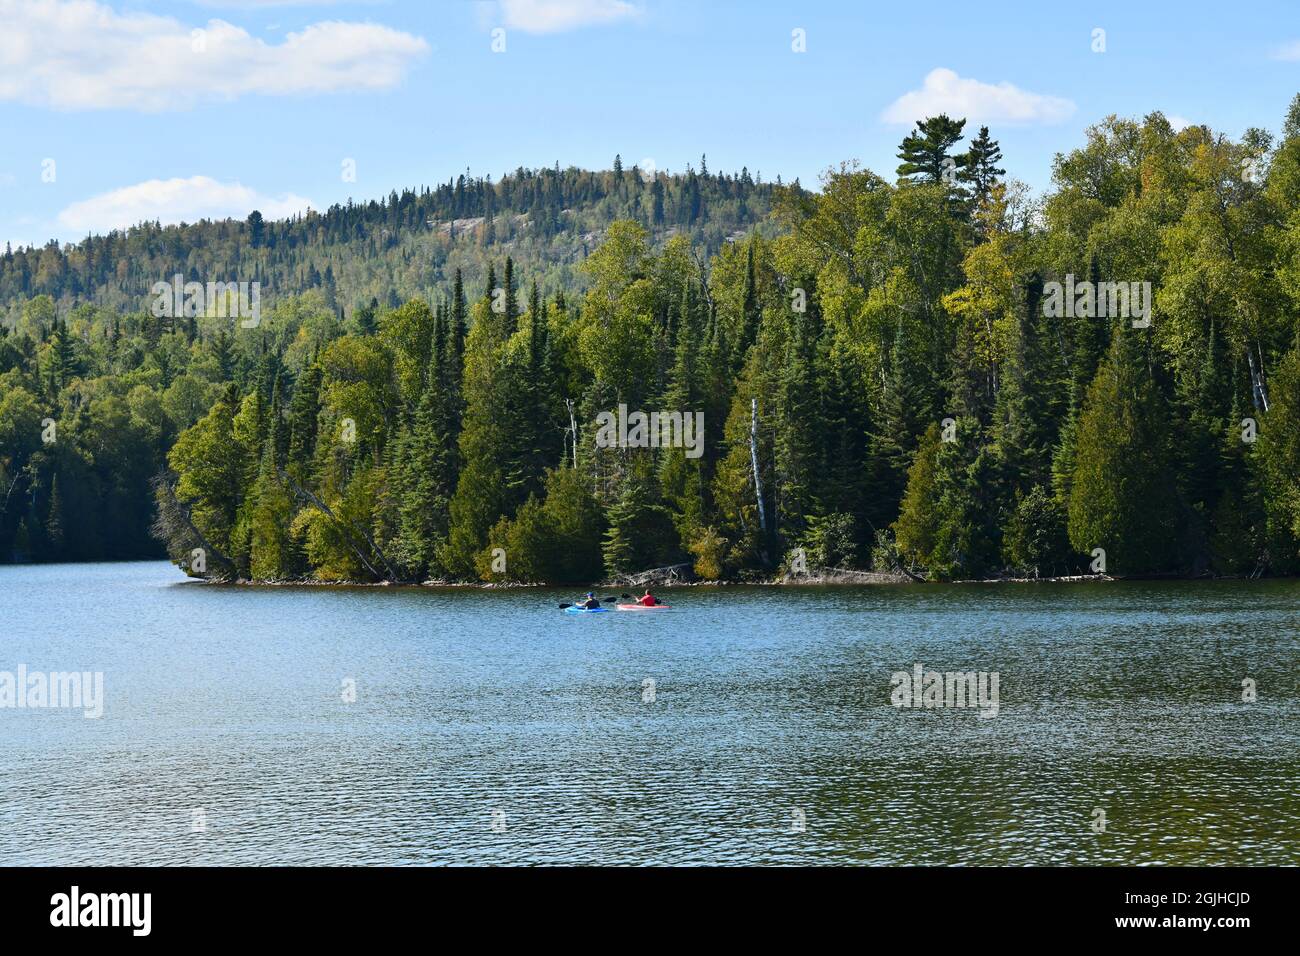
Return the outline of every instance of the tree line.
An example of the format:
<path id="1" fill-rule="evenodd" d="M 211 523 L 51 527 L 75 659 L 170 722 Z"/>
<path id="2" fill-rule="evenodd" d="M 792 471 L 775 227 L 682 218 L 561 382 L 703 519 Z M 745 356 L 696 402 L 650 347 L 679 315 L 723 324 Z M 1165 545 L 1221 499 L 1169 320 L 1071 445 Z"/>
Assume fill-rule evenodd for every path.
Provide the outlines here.
<path id="1" fill-rule="evenodd" d="M 999 146 L 985 128 L 965 141 L 965 121 L 942 116 L 921 120 L 901 144 L 893 181 L 848 163 L 827 173 L 818 192 L 773 184 L 770 219 L 711 252 L 686 230 L 670 235 L 634 218 L 613 221 L 563 289 L 491 248 L 474 282 L 454 269 L 447 288 L 394 305 L 374 301 L 341 318 L 318 288 L 281 301 L 250 331 L 207 315 L 171 323 L 84 305 L 63 315 L 48 296 L 27 300 L 16 328 L 0 340 L 0 495 L 0 555 L 97 557 L 138 546 L 149 522 L 171 556 L 194 574 L 239 579 L 584 581 L 687 561 L 702 579 L 743 579 L 825 568 L 893 570 L 936 579 L 1075 574 L 1294 574 L 1300 549 L 1300 96 L 1276 138 L 1256 129 L 1233 141 L 1200 125 L 1175 130 L 1159 112 L 1138 121 L 1109 117 L 1054 163 L 1052 190 L 1040 198 L 1006 176 Z M 617 408 L 703 415 L 702 448 L 598 440 L 599 416 Z M 1145 311 L 1115 291 L 1151 289 Z M 43 443 L 43 420 L 53 420 L 60 438 Z M 89 527 L 113 530 L 71 545 Z"/>
<path id="2" fill-rule="evenodd" d="M 550 293 L 576 287 L 576 269 L 608 223 L 618 218 L 633 218 L 655 233 L 686 232 L 705 252 L 717 250 L 730 235 L 752 228 L 767 216 L 774 187 L 744 169 L 738 174 L 709 171 L 706 157 L 679 175 L 624 166 L 617 156 L 612 170 L 518 169 L 494 182 L 491 176 L 461 175 L 439 186 L 391 192 L 385 199 L 340 204 L 273 222 L 254 211 L 245 221 L 223 220 L 164 226 L 151 221 L 66 245 L 52 240 L 42 247 L 6 249 L 0 257 L 0 301 L 13 310 L 32 298 L 48 294 L 62 312 L 87 303 L 126 313 L 140 309 L 154 283 L 180 273 L 187 281 L 258 281 L 268 303 L 316 289 L 328 307 L 343 314 L 372 302 L 392 309 L 411 298 L 445 295 L 457 267 L 469 282 L 482 282 L 489 249 L 509 244 L 514 260 Z"/>

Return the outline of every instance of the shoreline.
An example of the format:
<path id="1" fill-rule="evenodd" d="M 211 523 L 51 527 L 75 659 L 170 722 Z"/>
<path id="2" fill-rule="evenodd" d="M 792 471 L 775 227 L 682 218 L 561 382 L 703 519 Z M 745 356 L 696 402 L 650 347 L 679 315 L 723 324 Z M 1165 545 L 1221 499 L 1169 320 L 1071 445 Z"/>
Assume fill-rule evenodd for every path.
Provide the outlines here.
<path id="1" fill-rule="evenodd" d="M 961 586 L 968 585 L 1117 583 L 1129 581 L 1210 582 L 1275 580 L 1294 580 L 1295 575 L 1272 575 L 1268 577 L 1191 575 L 1142 575 L 1126 576 L 1100 574 L 1029 577 L 1004 577 L 942 581 L 917 579 L 899 572 L 836 572 L 777 577 L 753 580 L 738 579 L 683 581 L 666 582 L 652 586 L 657 591 L 692 588 L 773 587 L 864 587 L 905 585 L 924 586 Z M 431 579 L 422 582 L 287 580 L 216 580 L 194 577 L 187 580 L 224 587 L 385 588 L 448 590 L 563 590 L 567 589 L 624 590 L 646 586 L 615 583 L 567 583 L 545 584 L 514 582 L 448 581 Z"/>

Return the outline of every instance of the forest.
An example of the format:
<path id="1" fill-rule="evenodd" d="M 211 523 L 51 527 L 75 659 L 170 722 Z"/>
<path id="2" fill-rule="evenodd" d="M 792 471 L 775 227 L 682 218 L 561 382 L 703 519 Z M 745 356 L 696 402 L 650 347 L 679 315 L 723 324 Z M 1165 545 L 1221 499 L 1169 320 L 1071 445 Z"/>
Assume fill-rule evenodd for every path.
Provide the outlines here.
<path id="1" fill-rule="evenodd" d="M 899 167 L 889 178 L 848 163 L 827 171 L 818 189 L 692 169 L 677 177 L 634 169 L 519 171 L 497 182 L 472 179 L 289 220 L 145 226 L 70 246 L 5 252 L 0 276 L 0 561 L 93 560 L 168 555 L 189 574 L 226 581 L 582 583 L 685 562 L 701 580 L 758 580 L 829 569 L 892 571 L 930 580 L 1107 575 L 1245 576 L 1295 574 L 1300 558 L 1300 95 L 1275 135 L 1253 128 L 1235 140 L 1195 124 L 1176 130 L 1162 114 L 1097 123 L 1081 147 L 1057 156 L 1045 196 L 1008 177 L 991 131 L 942 115 L 919 121 L 899 146 Z M 148 288 L 178 272 L 195 281 L 261 280 L 272 301 L 253 329 L 215 312 L 161 319 L 150 314 Z M 627 409 L 703 422 L 699 445 L 609 438 L 601 423 Z"/>

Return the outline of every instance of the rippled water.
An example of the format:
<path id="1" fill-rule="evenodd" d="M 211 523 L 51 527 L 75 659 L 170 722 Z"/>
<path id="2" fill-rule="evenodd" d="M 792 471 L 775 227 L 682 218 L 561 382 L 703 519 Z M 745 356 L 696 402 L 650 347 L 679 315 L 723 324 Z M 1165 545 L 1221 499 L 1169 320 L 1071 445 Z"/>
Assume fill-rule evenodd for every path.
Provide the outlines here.
<path id="1" fill-rule="evenodd" d="M 0 671 L 103 671 L 106 697 L 100 720 L 67 710 L 0 709 L 0 862 L 25 864 L 844 863 L 861 864 L 1300 863 L 1300 582 L 684 589 L 671 594 L 672 612 L 567 616 L 554 609 L 563 592 L 400 589 L 221 588 L 186 582 L 166 563 L 0 567 Z M 998 672 L 1000 713 L 990 720 L 964 709 L 897 709 L 890 704 L 891 675 L 921 662 L 927 669 Z M 1254 679 L 1259 699 L 1243 703 L 1242 679 Z M 355 680 L 356 702 L 343 702 L 343 680 Z"/>

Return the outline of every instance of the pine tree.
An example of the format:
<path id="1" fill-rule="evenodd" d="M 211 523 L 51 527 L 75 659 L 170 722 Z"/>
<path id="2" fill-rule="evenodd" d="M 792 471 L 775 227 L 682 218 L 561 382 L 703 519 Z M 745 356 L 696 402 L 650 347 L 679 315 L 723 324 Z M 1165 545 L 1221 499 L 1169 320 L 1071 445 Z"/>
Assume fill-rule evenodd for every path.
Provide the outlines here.
<path id="1" fill-rule="evenodd" d="M 363 336 L 373 335 L 377 328 L 377 315 L 379 311 L 379 303 L 377 297 L 372 297 L 370 303 L 355 311 L 355 316 L 358 333 Z"/>
<path id="2" fill-rule="evenodd" d="M 67 327 L 66 320 L 56 318 L 52 340 L 54 355 L 54 373 L 59 389 L 64 388 L 80 374 L 81 369 L 72 338 Z"/>
<path id="3" fill-rule="evenodd" d="M 938 519 L 929 567 L 941 577 L 982 577 L 995 570 L 999 560 L 1001 523 L 1004 502 L 1000 499 L 1005 487 L 994 451 L 986 444 L 980 424 L 967 416 L 956 419 L 954 440 L 940 443 L 935 463 L 935 514 Z"/>
<path id="4" fill-rule="evenodd" d="M 290 405 L 288 417 L 288 443 L 286 455 L 286 471 L 297 481 L 304 484 L 309 482 L 316 447 L 320 409 L 320 394 L 323 372 L 319 364 L 313 362 L 299 376 Z"/>
<path id="5" fill-rule="evenodd" d="M 1042 280 L 1034 275 L 1026 285 L 1024 306 L 1017 311 L 1015 336 L 1010 354 L 1003 368 L 994 413 L 994 435 L 1005 473 L 1012 476 L 1018 490 L 1024 492 L 1050 481 L 1053 445 L 1056 435 L 1056 424 L 1064 410 L 1058 360 L 1054 358 L 1046 336 L 1041 309 Z"/>
<path id="6" fill-rule="evenodd" d="M 743 365 L 746 355 L 757 339 L 761 316 L 759 304 L 755 266 L 755 258 L 754 239 L 748 243 L 745 278 L 743 290 L 740 338 L 737 344 L 735 356 L 736 367 Z"/>
<path id="7" fill-rule="evenodd" d="M 642 544 L 638 537 L 638 531 L 650 509 L 650 505 L 645 487 L 640 481 L 630 480 L 625 485 L 620 496 L 608 512 L 608 525 L 602 550 L 602 555 L 607 571 L 612 574 L 627 573 L 643 569 L 644 563 L 641 558 Z"/>
<path id="8" fill-rule="evenodd" d="M 504 313 L 503 317 L 504 327 L 504 335 L 507 337 L 513 334 L 518 328 L 519 309 L 516 286 L 514 279 L 514 268 L 513 259 L 508 256 L 505 263 L 504 276 Z"/>
<path id="9" fill-rule="evenodd" d="M 536 282 L 532 282 L 529 299 L 529 312 L 527 374 L 529 412 L 525 417 L 528 439 L 525 454 L 530 491 L 540 491 L 543 475 L 548 468 L 555 466 L 564 453 L 559 438 L 562 432 L 558 421 L 559 411 L 559 400 L 553 373 L 547 317 Z"/>
<path id="10" fill-rule="evenodd" d="M 64 517 L 63 513 L 64 507 L 62 496 L 59 486 L 58 474 L 56 472 L 51 481 L 51 486 L 47 516 L 45 524 L 45 538 L 48 549 L 47 561 L 60 561 L 64 556 L 65 538 Z"/>
<path id="11" fill-rule="evenodd" d="M 958 180 L 968 185 L 976 203 L 981 204 L 987 200 L 992 190 L 1006 170 L 998 167 L 997 163 L 1003 158 L 999 144 L 990 137 L 988 126 L 981 126 L 978 136 L 971 140 L 968 151 L 964 154 L 961 171 L 957 173 Z"/>
<path id="12" fill-rule="evenodd" d="M 450 528 L 446 544 L 437 550 L 438 563 L 454 578 L 467 579 L 478 575 L 478 560 L 491 530 L 501 517 L 510 515 L 527 494 L 517 497 L 521 487 L 512 471 L 517 461 L 512 455 L 512 433 L 521 401 L 515 389 L 520 378 L 502 366 L 507 343 L 491 310 L 495 273 L 490 266 L 485 300 L 478 305 L 474 323 L 466 340 L 461 406 L 464 411 L 458 441 L 460 467 L 455 492 L 450 503 Z"/>
<path id="13" fill-rule="evenodd" d="M 290 529 L 293 518 L 293 499 L 278 471 L 275 433 L 268 437 L 257 477 L 250 498 L 255 503 L 252 510 L 249 572 L 254 580 L 282 580 L 294 575 L 296 550 L 291 539 Z"/>
<path id="14" fill-rule="evenodd" d="M 449 507 L 455 488 L 452 409 L 446 389 L 443 368 L 431 369 L 404 448 L 405 452 L 401 467 L 403 478 L 401 485 L 399 549 L 404 563 L 419 579 L 441 570 L 437 565 L 437 552 L 446 545 L 450 521 Z"/>
<path id="15" fill-rule="evenodd" d="M 856 554 L 867 555 L 874 538 L 870 498 L 869 435 L 872 429 L 865 376 L 859 359 L 851 348 L 840 344 L 827 334 L 822 341 L 815 375 L 824 417 L 822 430 L 819 498 L 822 510 L 827 514 L 846 514 L 851 516 L 856 538 Z"/>
<path id="16" fill-rule="evenodd" d="M 899 552 L 912 565 L 928 565 L 935 550 L 939 527 L 937 475 L 937 457 L 940 446 L 940 433 L 938 423 L 933 423 L 925 432 L 909 469 L 905 495 L 901 503 L 898 517 L 893 526 Z"/>
<path id="17" fill-rule="evenodd" d="M 465 340 L 467 332 L 467 307 L 461 271 L 457 267 L 454 279 L 450 318 L 450 327 L 448 337 L 449 360 L 445 369 L 448 382 L 458 395 L 460 390 L 460 380 L 463 373 Z"/>
<path id="18" fill-rule="evenodd" d="M 901 320 L 897 323 L 884 384 L 879 392 L 871 424 L 870 445 L 871 470 L 869 520 L 876 527 L 884 527 L 892 522 L 897 512 L 918 437 L 929 423 L 935 422 L 935 415 L 927 400 L 919 372 L 920 362 L 915 354 L 906 324 Z"/>
<path id="19" fill-rule="evenodd" d="M 1180 561 L 1181 515 L 1171 489 L 1165 406 L 1149 372 L 1141 335 L 1131 331 L 1117 335 L 1089 390 L 1079 418 L 1075 467 L 1069 502 L 1069 538 L 1075 549 L 1087 555 L 1100 547 L 1106 552 L 1108 572 L 1127 574 L 1151 573 L 1176 570 Z"/>
<path id="20" fill-rule="evenodd" d="M 819 514 L 823 457 L 822 444 L 826 423 L 815 378 L 816 366 L 816 344 L 810 322 L 806 315 L 795 314 L 790 322 L 791 330 L 778 380 L 778 393 L 775 452 L 776 460 L 776 480 L 775 501 L 779 502 L 778 526 L 785 527 L 788 535 L 798 537 L 806 526 L 808 517 Z"/>
<path id="21" fill-rule="evenodd" d="M 897 157 L 903 161 L 896 169 L 901 182 L 950 183 L 966 167 L 968 155 L 953 156 L 951 149 L 962 137 L 965 120 L 954 120 L 945 114 L 916 121 L 917 130 L 904 137 Z"/>
<path id="22" fill-rule="evenodd" d="M 220 374 L 222 381 L 231 381 L 234 374 L 235 365 L 233 336 L 223 327 L 209 342 L 209 348 Z"/>

